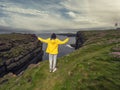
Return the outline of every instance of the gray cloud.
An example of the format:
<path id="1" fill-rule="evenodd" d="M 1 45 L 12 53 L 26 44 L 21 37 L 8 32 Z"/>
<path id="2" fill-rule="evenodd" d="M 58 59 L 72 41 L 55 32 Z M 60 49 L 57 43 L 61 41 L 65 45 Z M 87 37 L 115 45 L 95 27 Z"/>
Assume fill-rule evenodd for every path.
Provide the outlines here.
<path id="1" fill-rule="evenodd" d="M 120 1 L 118 0 L 94 0 L 28 0 L 30 1 L 24 0 L 5 0 L 7 1 L 1 0 L 0 3 L 0 25 L 3 26 L 11 27 L 15 28 L 28 29 L 36 31 L 43 30 L 48 30 L 57 29 L 55 30 L 64 29 L 71 29 L 90 28 L 112 28 L 114 27 L 114 23 L 119 22 L 120 14 Z"/>

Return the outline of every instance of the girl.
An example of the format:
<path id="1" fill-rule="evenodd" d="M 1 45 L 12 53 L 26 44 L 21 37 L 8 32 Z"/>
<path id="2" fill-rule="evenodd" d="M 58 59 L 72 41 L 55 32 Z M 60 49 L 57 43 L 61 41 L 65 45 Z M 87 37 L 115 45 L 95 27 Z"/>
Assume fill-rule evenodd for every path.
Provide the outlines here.
<path id="1" fill-rule="evenodd" d="M 38 40 L 41 40 L 39 41 L 49 44 L 47 46 L 46 53 L 50 54 L 49 55 L 49 62 L 50 72 L 55 72 L 57 70 L 56 65 L 57 57 L 58 51 L 58 47 L 60 44 L 64 44 L 68 42 L 69 40 L 69 38 L 67 38 L 63 41 L 62 41 L 57 38 L 55 33 L 54 33 L 50 36 L 52 37 L 47 39 L 43 39 L 39 37 L 38 36 Z"/>

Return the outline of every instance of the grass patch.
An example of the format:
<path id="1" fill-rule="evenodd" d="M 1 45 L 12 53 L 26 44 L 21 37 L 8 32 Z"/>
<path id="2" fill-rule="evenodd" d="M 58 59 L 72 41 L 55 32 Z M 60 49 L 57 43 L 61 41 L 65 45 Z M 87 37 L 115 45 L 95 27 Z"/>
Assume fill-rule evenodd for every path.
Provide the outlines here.
<path id="1" fill-rule="evenodd" d="M 108 38 L 104 38 L 104 43 L 98 44 L 99 40 L 95 42 L 84 45 L 83 47 L 66 56 L 59 58 L 58 61 L 57 66 L 58 64 L 58 70 L 54 73 L 50 73 L 49 70 L 49 63 L 48 61 L 40 62 L 40 64 L 35 66 L 35 67 L 28 68 L 22 76 L 18 76 L 10 79 L 9 80 L 8 82 L 0 86 L 0 90 L 44 90 L 120 90 L 120 74 L 119 69 L 120 71 L 120 65 L 119 61 L 114 61 L 116 60 L 115 58 L 110 56 L 111 48 L 115 47 L 120 42 L 114 43 L 115 42 L 106 44 L 107 40 L 108 40 L 109 36 L 105 36 Z M 111 35 L 113 31 L 110 31 Z M 92 32 L 92 33 L 96 34 L 93 32 Z M 101 38 L 102 39 L 103 41 L 103 38 Z"/>

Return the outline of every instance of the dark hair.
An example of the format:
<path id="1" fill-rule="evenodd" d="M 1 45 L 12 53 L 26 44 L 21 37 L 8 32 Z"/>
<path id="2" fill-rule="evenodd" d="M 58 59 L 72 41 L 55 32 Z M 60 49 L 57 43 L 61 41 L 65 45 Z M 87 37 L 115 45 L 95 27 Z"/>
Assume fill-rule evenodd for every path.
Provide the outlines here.
<path id="1" fill-rule="evenodd" d="M 54 32 L 51 36 L 51 39 L 56 39 L 56 34 Z"/>

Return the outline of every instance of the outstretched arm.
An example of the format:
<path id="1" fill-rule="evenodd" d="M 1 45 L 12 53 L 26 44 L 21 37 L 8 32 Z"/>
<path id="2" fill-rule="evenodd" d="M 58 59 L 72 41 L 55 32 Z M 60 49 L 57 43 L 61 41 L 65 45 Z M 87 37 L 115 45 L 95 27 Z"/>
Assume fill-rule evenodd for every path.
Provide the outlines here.
<path id="1" fill-rule="evenodd" d="M 48 43 L 48 39 L 43 39 L 39 37 L 38 36 L 38 40 L 42 41 L 40 42 Z"/>
<path id="2" fill-rule="evenodd" d="M 68 42 L 69 40 L 69 38 L 66 38 L 66 39 L 62 41 L 60 40 L 58 40 L 58 44 L 64 44 Z"/>

